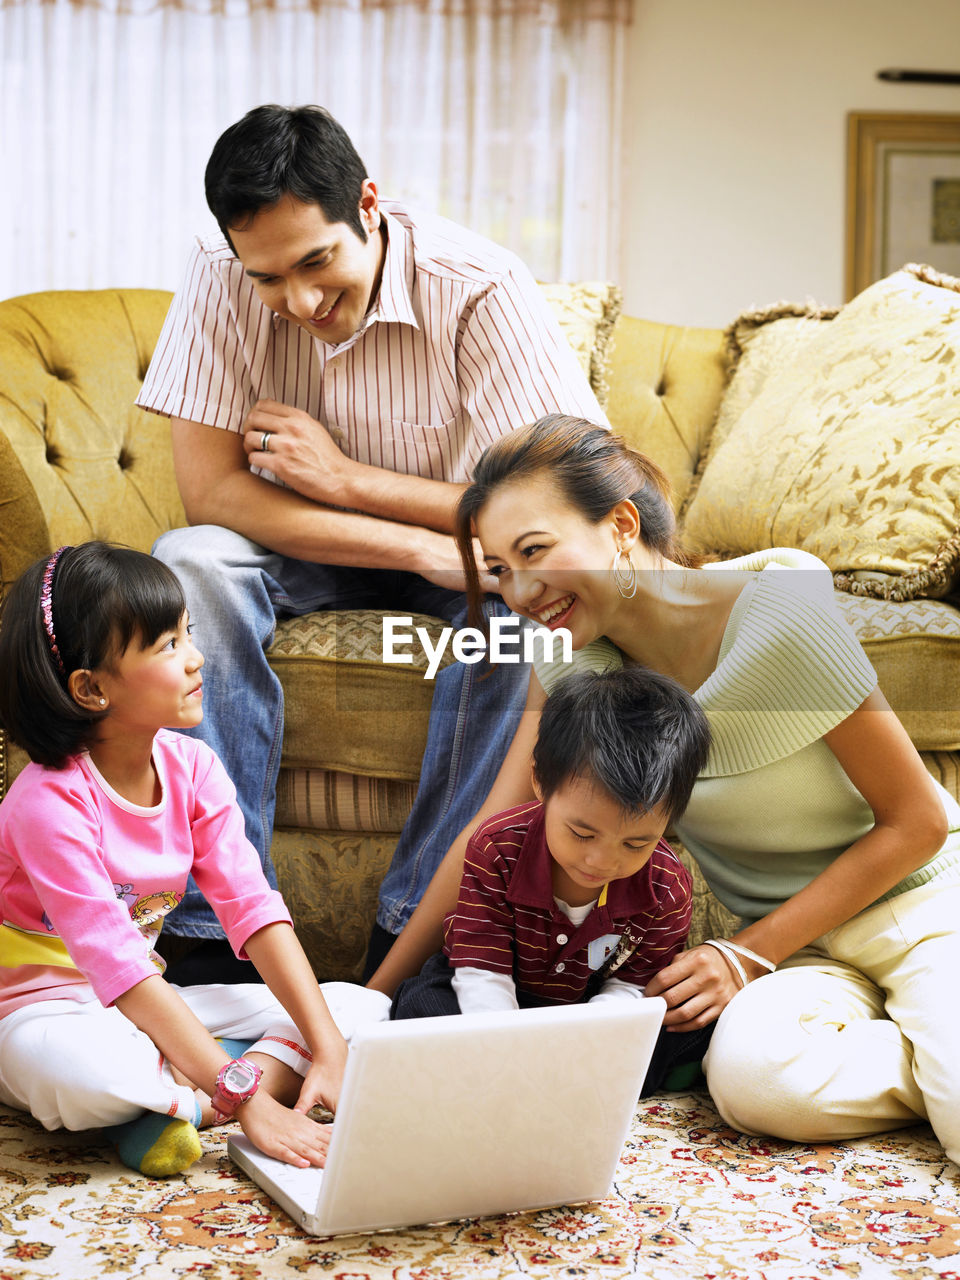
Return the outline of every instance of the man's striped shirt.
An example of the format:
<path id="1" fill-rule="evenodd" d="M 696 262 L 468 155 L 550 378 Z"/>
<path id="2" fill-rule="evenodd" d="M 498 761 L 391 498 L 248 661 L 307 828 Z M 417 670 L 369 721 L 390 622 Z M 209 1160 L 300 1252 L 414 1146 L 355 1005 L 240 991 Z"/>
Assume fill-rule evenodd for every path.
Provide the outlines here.
<path id="1" fill-rule="evenodd" d="M 270 311 L 259 299 L 243 267 L 221 235 L 197 242 L 182 285 L 170 308 L 137 403 L 156 412 L 238 432 L 256 401 L 267 398 L 304 410 L 324 426 L 349 458 L 400 473 L 453 482 L 468 481 L 481 452 L 501 435 L 554 411 L 607 423 L 573 353 L 528 269 L 511 253 L 445 219 L 415 217 L 396 202 L 380 202 L 387 237 L 381 287 L 360 329 L 342 344 L 330 345 Z"/>

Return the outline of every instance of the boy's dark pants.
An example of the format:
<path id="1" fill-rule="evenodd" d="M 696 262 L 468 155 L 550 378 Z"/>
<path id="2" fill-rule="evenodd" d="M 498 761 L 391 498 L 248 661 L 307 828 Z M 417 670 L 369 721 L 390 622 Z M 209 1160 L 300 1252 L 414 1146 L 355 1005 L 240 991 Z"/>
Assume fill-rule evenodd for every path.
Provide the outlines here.
<path id="1" fill-rule="evenodd" d="M 394 997 L 390 1013 L 391 1020 L 426 1017 L 460 1015 L 460 1008 L 452 985 L 453 969 L 443 953 L 437 953 L 427 961 L 418 976 L 407 979 L 400 984 Z M 641 1097 L 662 1091 L 668 1075 L 678 1068 L 699 1063 L 706 1052 L 715 1023 L 700 1030 L 691 1032 L 672 1032 L 661 1029 L 641 1092 Z M 518 1002 L 522 1008 L 538 1007 L 542 1002 L 518 990 Z M 588 987 L 583 1000 L 588 1000 L 600 986 L 598 981 L 594 987 Z"/>

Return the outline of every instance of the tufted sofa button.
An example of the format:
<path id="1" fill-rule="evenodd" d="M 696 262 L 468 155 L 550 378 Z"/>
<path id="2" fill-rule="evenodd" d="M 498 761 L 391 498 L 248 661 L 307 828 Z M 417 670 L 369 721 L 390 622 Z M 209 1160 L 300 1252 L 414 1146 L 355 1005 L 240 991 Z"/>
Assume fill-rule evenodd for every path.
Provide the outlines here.
<path id="1" fill-rule="evenodd" d="M 59 449 L 51 443 L 47 443 L 45 449 L 45 460 L 51 466 L 58 466 L 61 460 L 61 454 Z"/>
<path id="2" fill-rule="evenodd" d="M 132 454 L 125 444 L 121 449 L 117 459 L 118 468 L 122 471 L 129 469 L 133 464 L 134 459 Z"/>

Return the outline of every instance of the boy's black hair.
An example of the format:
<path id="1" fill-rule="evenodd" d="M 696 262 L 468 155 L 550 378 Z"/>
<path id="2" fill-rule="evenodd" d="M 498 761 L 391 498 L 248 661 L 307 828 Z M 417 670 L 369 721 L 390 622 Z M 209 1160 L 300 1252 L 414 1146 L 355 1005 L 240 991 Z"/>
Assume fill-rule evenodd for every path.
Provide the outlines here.
<path id="1" fill-rule="evenodd" d="M 318 204 L 328 224 L 346 223 L 364 243 L 368 236 L 358 211 L 366 169 L 344 128 L 323 107 L 312 105 L 290 108 L 270 104 L 254 108 L 224 132 L 213 147 L 205 172 L 206 200 L 231 248 L 230 228 L 244 228 L 261 209 L 275 205 L 286 194 L 306 204 Z"/>
<path id="2" fill-rule="evenodd" d="M 537 742 L 533 752 L 534 774 L 544 801 L 572 778 L 592 780 L 630 813 L 645 812 L 662 803 L 671 821 L 680 816 L 688 803 L 695 780 L 706 764 L 711 739 L 706 716 L 694 699 L 676 681 L 638 665 L 600 673 L 573 673 L 549 695 L 541 713 Z"/>
<path id="3" fill-rule="evenodd" d="M 0 612 L 0 724 L 36 763 L 57 767 L 95 740 L 97 725 L 106 713 L 91 713 L 77 704 L 68 691 L 67 680 L 73 670 L 107 667 L 136 640 L 145 649 L 167 631 L 177 627 L 187 607 L 180 582 L 168 567 L 143 552 L 94 541 L 65 550 L 57 563 L 52 582 L 52 613 L 54 632 L 65 670 L 60 672 L 45 627 L 41 604 L 41 590 L 49 556 L 37 561 L 13 584 Z"/>

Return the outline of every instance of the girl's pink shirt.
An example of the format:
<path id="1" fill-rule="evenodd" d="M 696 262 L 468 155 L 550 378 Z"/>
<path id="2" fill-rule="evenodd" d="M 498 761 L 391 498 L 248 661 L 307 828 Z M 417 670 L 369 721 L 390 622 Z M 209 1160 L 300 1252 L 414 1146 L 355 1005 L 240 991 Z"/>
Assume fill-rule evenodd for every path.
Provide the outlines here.
<path id="1" fill-rule="evenodd" d="M 151 949 L 165 917 L 182 897 L 190 872 L 215 911 L 236 953 L 245 959 L 244 944 L 251 935 L 270 923 L 292 921 L 280 894 L 269 887 L 255 850 L 246 838 L 234 788 L 218 758 L 204 743 L 163 729 L 154 740 L 153 758 L 163 792 L 158 806 L 138 807 L 117 794 L 98 772 L 87 754 L 74 757 L 60 770 L 29 764 L 17 778 L 0 808 L 0 1018 L 19 1006 L 45 999 L 99 1000 L 105 1006 L 147 977 L 162 971 L 163 962 Z M 22 963 L 23 958 L 47 960 L 53 963 Z"/>

